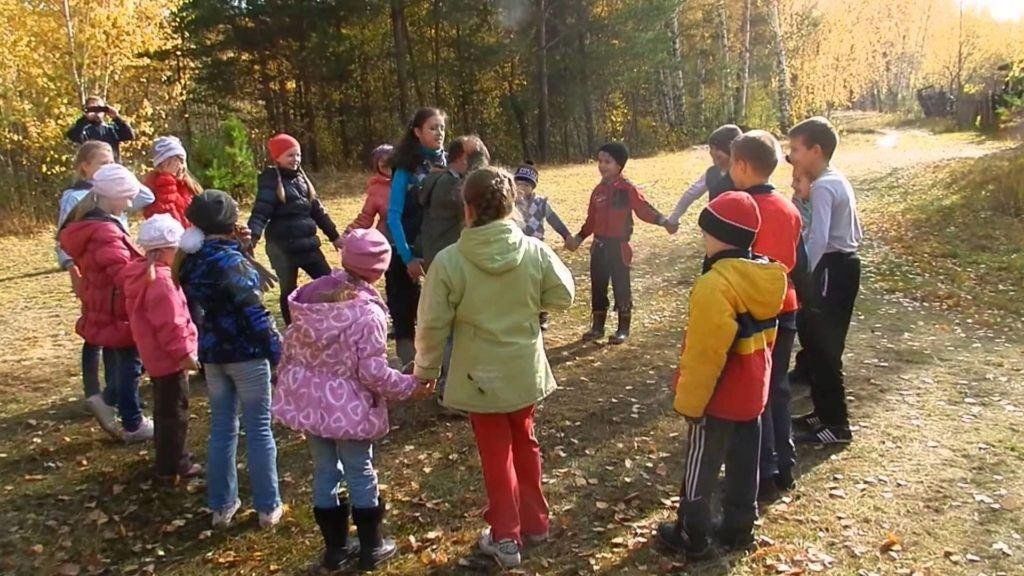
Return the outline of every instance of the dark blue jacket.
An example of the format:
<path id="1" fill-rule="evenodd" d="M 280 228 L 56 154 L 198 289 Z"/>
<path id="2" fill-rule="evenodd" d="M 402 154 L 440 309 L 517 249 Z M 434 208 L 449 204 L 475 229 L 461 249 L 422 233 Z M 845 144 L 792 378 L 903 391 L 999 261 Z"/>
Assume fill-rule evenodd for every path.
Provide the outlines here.
<path id="1" fill-rule="evenodd" d="M 262 303 L 259 274 L 242 253 L 238 242 L 226 239 L 208 239 L 198 252 L 186 256 L 180 269 L 180 281 L 189 303 L 202 309 L 202 318 L 199 324 L 199 360 L 205 363 L 224 364 L 264 358 L 276 366 L 281 354 L 281 341 L 272 316 Z"/>
<path id="2" fill-rule="evenodd" d="M 75 144 L 82 144 L 87 141 L 96 140 L 106 142 L 112 147 L 115 162 L 120 162 L 119 143 L 123 141 L 135 140 L 135 133 L 131 126 L 119 117 L 114 119 L 112 124 L 102 123 L 91 123 L 84 115 L 66 132 L 66 137 Z"/>
<path id="3" fill-rule="evenodd" d="M 319 249 L 321 242 L 317 234 L 318 227 L 332 243 L 340 237 L 336 226 L 317 197 L 312 196 L 304 176 L 297 171 L 282 168 L 268 167 L 258 177 L 258 192 L 248 224 L 255 244 L 263 236 L 287 254 L 303 254 Z M 281 202 L 277 193 L 279 181 L 284 190 L 285 202 Z"/>

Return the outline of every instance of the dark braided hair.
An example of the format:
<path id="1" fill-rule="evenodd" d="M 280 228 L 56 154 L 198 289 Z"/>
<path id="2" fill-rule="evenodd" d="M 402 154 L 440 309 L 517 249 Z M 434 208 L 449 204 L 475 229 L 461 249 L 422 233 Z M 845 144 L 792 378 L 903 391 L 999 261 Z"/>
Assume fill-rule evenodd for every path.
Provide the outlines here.
<path id="1" fill-rule="evenodd" d="M 482 226 L 507 217 L 512 213 L 515 205 L 515 186 L 511 174 L 500 168 L 488 166 L 474 171 L 467 177 L 463 186 L 463 194 L 465 203 L 472 208 L 475 217 L 474 221 L 468 223 L 470 227 Z"/>

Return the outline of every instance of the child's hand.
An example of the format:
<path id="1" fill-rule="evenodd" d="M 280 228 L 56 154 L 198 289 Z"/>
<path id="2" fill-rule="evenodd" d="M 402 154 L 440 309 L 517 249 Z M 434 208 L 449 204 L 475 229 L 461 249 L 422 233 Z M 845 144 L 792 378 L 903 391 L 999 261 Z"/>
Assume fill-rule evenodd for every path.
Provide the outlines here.
<path id="1" fill-rule="evenodd" d="M 192 357 L 187 357 L 181 361 L 179 368 L 183 371 L 188 372 L 197 372 L 200 368 L 199 364 L 196 358 Z"/>
<path id="2" fill-rule="evenodd" d="M 80 298 L 79 290 L 81 282 L 82 277 L 79 269 L 73 264 L 68 270 L 70 277 L 72 289 L 75 294 Z"/>
<path id="3" fill-rule="evenodd" d="M 677 233 L 679 229 L 679 224 L 671 221 L 667 221 L 664 226 L 667 232 L 671 235 L 673 235 Z"/>
<path id="4" fill-rule="evenodd" d="M 578 247 L 578 243 L 574 236 L 568 236 L 564 238 L 564 246 L 567 251 L 574 252 Z"/>
<path id="5" fill-rule="evenodd" d="M 407 264 L 407 273 L 413 281 L 418 281 L 424 277 L 425 273 L 423 265 L 423 260 L 419 258 L 415 258 Z"/>
<path id="6" fill-rule="evenodd" d="M 332 243 L 336 249 L 340 250 L 343 248 L 344 242 L 344 235 L 340 236 L 335 240 Z M 345 234 L 347 235 L 349 231 L 346 228 L 346 232 Z"/>
<path id="7" fill-rule="evenodd" d="M 436 380 L 419 380 L 420 384 L 414 391 L 411 398 L 418 399 L 431 397 L 434 393 L 436 388 Z"/>

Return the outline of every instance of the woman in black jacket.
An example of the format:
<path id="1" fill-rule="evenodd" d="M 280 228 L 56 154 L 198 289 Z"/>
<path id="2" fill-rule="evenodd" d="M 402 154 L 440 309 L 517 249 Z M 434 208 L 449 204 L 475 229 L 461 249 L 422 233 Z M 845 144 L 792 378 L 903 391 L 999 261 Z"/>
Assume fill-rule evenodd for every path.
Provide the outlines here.
<path id="1" fill-rule="evenodd" d="M 269 140 L 267 146 L 273 165 L 265 169 L 258 177 L 258 192 L 248 224 L 252 234 L 253 246 L 266 234 L 268 256 L 280 282 L 280 307 L 286 324 L 290 323 L 288 296 L 296 288 L 299 268 L 303 270 L 313 279 L 330 274 L 331 268 L 320 248 L 321 242 L 317 234 L 318 227 L 336 247 L 340 247 L 341 237 L 336 226 L 317 197 L 312 183 L 301 169 L 301 149 L 297 140 L 286 134 L 278 134 Z"/>

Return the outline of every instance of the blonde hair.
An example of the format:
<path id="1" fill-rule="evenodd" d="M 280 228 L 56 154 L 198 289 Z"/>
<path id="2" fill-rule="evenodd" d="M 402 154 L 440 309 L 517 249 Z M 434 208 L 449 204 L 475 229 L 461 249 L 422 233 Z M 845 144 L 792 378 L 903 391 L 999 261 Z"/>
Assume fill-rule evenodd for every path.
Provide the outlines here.
<path id="1" fill-rule="evenodd" d="M 278 199 L 282 204 L 286 202 L 286 196 L 280 169 L 277 165 L 274 166 L 278 181 L 277 194 Z M 312 182 L 300 167 L 298 170 L 299 175 L 306 181 L 309 194 L 309 200 L 312 201 L 317 199 L 317 195 Z"/>
<path id="2" fill-rule="evenodd" d="M 475 216 L 475 221 L 468 223 L 472 226 L 482 226 L 492 222 L 506 218 L 514 211 L 516 195 L 516 188 L 511 174 L 500 168 L 487 166 L 474 171 L 466 178 L 463 188 L 463 195 L 466 204 L 471 207 Z"/>
<path id="3" fill-rule="evenodd" d="M 79 177 L 84 177 L 82 169 L 84 165 L 94 161 L 99 154 L 105 151 L 113 155 L 113 149 L 108 143 L 96 140 L 92 140 L 84 143 L 77 149 L 73 162 L 74 170 Z"/>
<path id="4" fill-rule="evenodd" d="M 182 171 L 180 175 L 176 175 L 176 177 L 184 182 L 191 193 L 196 196 L 200 194 L 205 190 L 188 168 L 187 163 L 183 161 L 182 164 Z M 153 171 L 150 174 L 157 172 L 160 167 L 173 158 L 183 159 L 181 156 L 173 156 L 165 160 L 155 167 Z"/>
<path id="5" fill-rule="evenodd" d="M 99 196 L 94 192 L 90 191 L 87 195 L 82 198 L 74 207 L 66 218 L 62 227 L 66 226 L 71 223 L 83 220 L 87 214 L 98 207 Z"/>

